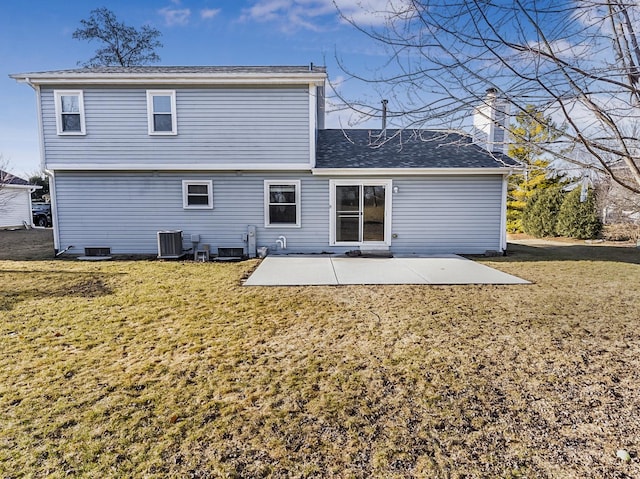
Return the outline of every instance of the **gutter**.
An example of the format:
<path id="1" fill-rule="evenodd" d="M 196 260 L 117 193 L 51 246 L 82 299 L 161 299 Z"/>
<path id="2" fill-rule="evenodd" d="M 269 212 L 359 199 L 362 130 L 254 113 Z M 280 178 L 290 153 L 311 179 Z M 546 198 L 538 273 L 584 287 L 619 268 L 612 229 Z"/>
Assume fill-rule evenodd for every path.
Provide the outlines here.
<path id="1" fill-rule="evenodd" d="M 516 167 L 476 168 L 408 168 L 312 168 L 312 174 L 319 176 L 415 176 L 423 175 L 434 176 L 454 175 L 452 176 L 477 175 L 495 175 L 497 174 L 507 176 L 515 173 L 521 169 Z"/>
<path id="2" fill-rule="evenodd" d="M 38 130 L 40 157 L 40 165 L 41 169 L 50 179 L 51 210 L 54 241 L 54 250 L 57 252 L 59 248 L 59 233 L 57 217 L 57 205 L 55 197 L 55 183 L 54 172 L 46 169 L 44 134 L 41 101 L 41 92 L 40 85 L 33 83 L 29 77 L 24 77 L 22 81 L 16 76 L 10 76 L 18 81 L 21 81 L 33 88 L 36 94 L 36 104 L 38 123 Z"/>
<path id="3" fill-rule="evenodd" d="M 159 74 L 153 75 L 118 73 L 90 73 L 58 75 L 35 74 L 27 75 L 20 74 L 10 75 L 16 81 L 32 85 L 55 85 L 59 84 L 72 85 L 80 84 L 84 85 L 101 84 L 122 84 L 133 85 L 137 84 L 158 85 L 174 84 L 179 85 L 230 85 L 234 84 L 253 85 L 298 85 L 303 84 L 324 85 L 327 74 L 323 72 L 319 73 L 262 74 L 243 73 L 239 74 L 225 73 L 214 74 L 206 73 L 178 74 Z"/>

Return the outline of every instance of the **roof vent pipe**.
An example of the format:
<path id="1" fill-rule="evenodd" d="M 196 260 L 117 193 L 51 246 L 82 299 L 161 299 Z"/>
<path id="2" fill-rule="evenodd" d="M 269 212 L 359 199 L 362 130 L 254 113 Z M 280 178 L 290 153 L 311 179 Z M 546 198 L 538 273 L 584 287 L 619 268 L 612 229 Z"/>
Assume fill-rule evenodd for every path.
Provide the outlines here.
<path id="1" fill-rule="evenodd" d="M 388 100 L 384 99 L 383 99 L 381 103 L 382 103 L 382 131 L 384 132 L 386 131 L 387 123 L 387 108 Z"/>

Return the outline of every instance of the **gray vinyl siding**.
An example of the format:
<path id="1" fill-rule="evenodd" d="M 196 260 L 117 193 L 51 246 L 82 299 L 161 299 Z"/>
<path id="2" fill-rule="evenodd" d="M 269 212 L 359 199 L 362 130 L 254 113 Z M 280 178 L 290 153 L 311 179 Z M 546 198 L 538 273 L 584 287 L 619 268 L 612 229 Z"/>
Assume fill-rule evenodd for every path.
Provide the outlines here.
<path id="1" fill-rule="evenodd" d="M 399 192 L 393 195 L 393 232 L 399 237 L 392 239 L 392 250 L 399 253 L 456 253 L 479 254 L 489 250 L 500 250 L 502 183 L 502 175 L 489 176 L 423 177 L 394 180 L 394 186 L 398 186 Z"/>
<path id="2" fill-rule="evenodd" d="M 156 232 L 166 230 L 183 230 L 185 239 L 184 246 L 189 247 L 190 234 L 201 234 L 201 243 L 210 244 L 213 252 L 219 247 L 241 247 L 245 245 L 242 238 L 249 224 L 257 226 L 257 245 L 273 247 L 279 235 L 287 236 L 287 252 L 311 253 L 342 252 L 352 248 L 329 246 L 329 178 L 312 176 L 308 173 L 214 173 L 167 172 L 153 174 L 142 172 L 57 172 L 55 182 L 61 250 L 73 244 L 71 253 L 82 254 L 85 246 L 110 246 L 114 254 L 157 254 Z M 502 176 L 448 177 L 392 178 L 399 191 L 393 195 L 392 232 L 398 237 L 392 239 L 391 251 L 398 254 L 459 253 L 479 253 L 500 248 Z M 264 179 L 301 179 L 301 228 L 264 228 Z M 184 210 L 182 203 L 182 182 L 186 180 L 213 180 L 213 210 Z"/>
<path id="3" fill-rule="evenodd" d="M 309 86 L 237 88 L 175 88 L 168 86 L 148 88 L 176 90 L 177 135 L 148 135 L 148 129 L 146 88 L 120 88 L 92 87 L 83 89 L 86 131 L 86 135 L 57 136 L 53 88 L 43 88 L 41 94 L 45 154 L 47 165 L 71 167 L 82 164 L 98 164 L 103 167 L 112 164 L 140 164 L 152 167 L 169 166 L 179 168 L 180 164 L 209 165 L 255 163 L 308 164 L 310 160 L 309 117 Z M 56 86 L 56 90 L 78 90 L 74 87 Z"/>
<path id="4" fill-rule="evenodd" d="M 143 173 L 73 173 L 57 172 L 56 177 L 56 195 L 61 249 L 73 244 L 72 253 L 79 254 L 88 246 L 109 246 L 114 254 L 126 253 L 145 254 L 157 253 L 156 232 L 167 230 L 182 230 L 185 238 L 184 247 L 190 247 L 190 234 L 200 234 L 202 243 L 211 245 L 212 252 L 219 247 L 244 247 L 242 235 L 246 233 L 248 224 L 257 226 L 257 246 L 273 246 L 279 235 L 286 235 L 289 252 L 314 252 L 328 244 L 328 205 L 329 201 L 328 180 L 289 174 L 266 174 L 204 173 L 160 173 L 154 176 Z M 301 228 L 264 228 L 264 179 L 301 179 Z M 182 208 L 182 180 L 213 180 L 213 209 L 194 210 Z"/>

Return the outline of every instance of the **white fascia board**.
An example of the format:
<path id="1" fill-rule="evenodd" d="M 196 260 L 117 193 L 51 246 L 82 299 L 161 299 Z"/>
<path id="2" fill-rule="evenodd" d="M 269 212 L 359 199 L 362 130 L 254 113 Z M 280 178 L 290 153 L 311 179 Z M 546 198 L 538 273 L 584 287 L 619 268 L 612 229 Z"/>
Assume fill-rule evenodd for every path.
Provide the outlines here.
<path id="1" fill-rule="evenodd" d="M 422 176 L 429 176 L 456 175 L 460 176 L 469 175 L 508 175 L 515 172 L 518 168 L 506 168 L 501 168 L 314 168 L 311 170 L 313 175 L 322 176 Z"/>
<path id="2" fill-rule="evenodd" d="M 149 85 L 159 84 L 194 85 L 299 85 L 305 84 L 312 85 L 322 85 L 327 77 L 326 73 L 299 73 L 281 74 L 256 73 L 252 74 L 232 73 L 208 74 L 204 73 L 176 74 L 159 73 L 155 74 L 128 74 L 122 73 L 100 74 L 83 73 L 79 74 L 70 73 L 63 75 L 40 74 L 22 75 L 10 75 L 10 77 L 21 83 L 29 83 L 35 85 L 54 85 L 58 84 L 71 85 L 113 84 L 122 85 L 142 84 Z"/>
<path id="3" fill-rule="evenodd" d="M 36 93 L 36 104 L 38 127 L 38 139 L 39 143 L 40 163 L 40 169 L 44 171 L 46 169 L 45 154 L 44 127 L 43 124 L 42 109 L 41 90 L 39 85 L 32 85 Z"/>
<path id="4" fill-rule="evenodd" d="M 48 169 L 56 171 L 169 171 L 306 171 L 310 171 L 312 167 L 307 163 L 286 164 L 266 163 L 235 163 L 215 164 L 199 163 L 195 164 L 179 163 L 162 165 L 145 163 L 118 163 L 108 164 L 95 162 L 97 163 L 90 163 L 72 164 L 68 163 L 60 164 L 48 164 Z"/>

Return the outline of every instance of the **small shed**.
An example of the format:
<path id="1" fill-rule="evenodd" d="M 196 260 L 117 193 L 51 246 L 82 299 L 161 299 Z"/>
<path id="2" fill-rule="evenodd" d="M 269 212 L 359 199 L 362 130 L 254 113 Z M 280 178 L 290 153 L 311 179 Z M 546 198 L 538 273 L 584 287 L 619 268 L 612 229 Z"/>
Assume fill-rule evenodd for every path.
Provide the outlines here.
<path id="1" fill-rule="evenodd" d="M 40 187 L 29 183 L 28 181 L 0 169 L 0 229 L 29 226 L 33 226 L 32 213 L 31 193 Z"/>

